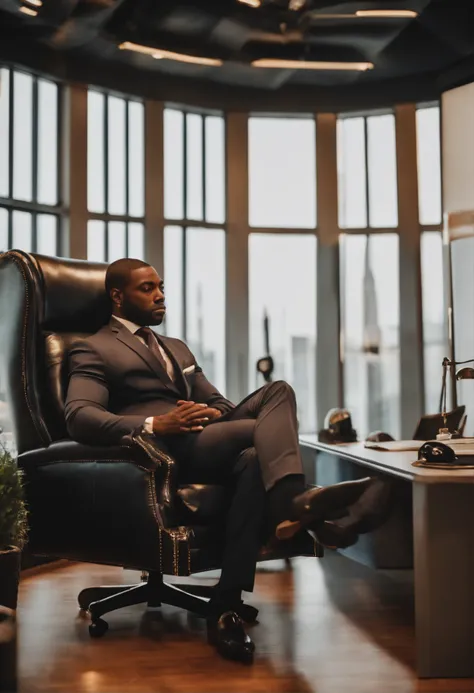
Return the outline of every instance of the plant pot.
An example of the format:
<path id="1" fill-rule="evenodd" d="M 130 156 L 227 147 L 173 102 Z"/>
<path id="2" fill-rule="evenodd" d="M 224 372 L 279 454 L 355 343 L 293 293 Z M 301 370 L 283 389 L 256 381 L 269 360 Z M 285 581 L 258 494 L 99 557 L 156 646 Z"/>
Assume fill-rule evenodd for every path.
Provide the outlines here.
<path id="1" fill-rule="evenodd" d="M 0 693 L 14 693 L 18 690 L 17 683 L 17 648 L 15 612 L 0 605 Z"/>
<path id="2" fill-rule="evenodd" d="M 15 610 L 17 606 L 18 586 L 19 582 L 20 570 L 21 552 L 18 547 L 10 546 L 0 550 L 0 605 L 7 607 L 11 609 Z"/>

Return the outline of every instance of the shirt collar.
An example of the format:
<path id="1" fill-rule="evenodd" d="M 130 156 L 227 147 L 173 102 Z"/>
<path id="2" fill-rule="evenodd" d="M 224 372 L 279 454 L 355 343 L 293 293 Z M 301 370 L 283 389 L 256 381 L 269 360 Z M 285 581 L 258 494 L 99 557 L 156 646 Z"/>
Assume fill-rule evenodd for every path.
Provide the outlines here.
<path id="1" fill-rule="evenodd" d="M 140 326 L 131 321 L 128 320 L 123 318 L 116 315 L 113 315 L 114 319 L 115 319 L 121 323 L 133 334 L 140 329 Z"/>

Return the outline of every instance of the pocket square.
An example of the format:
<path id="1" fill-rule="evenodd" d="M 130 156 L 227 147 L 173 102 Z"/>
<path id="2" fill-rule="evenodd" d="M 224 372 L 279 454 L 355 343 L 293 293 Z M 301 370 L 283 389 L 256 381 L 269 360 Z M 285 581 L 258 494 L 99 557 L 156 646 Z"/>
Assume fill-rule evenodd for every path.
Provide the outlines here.
<path id="1" fill-rule="evenodd" d="M 195 371 L 195 365 L 191 365 L 183 369 L 183 374 L 189 374 Z"/>

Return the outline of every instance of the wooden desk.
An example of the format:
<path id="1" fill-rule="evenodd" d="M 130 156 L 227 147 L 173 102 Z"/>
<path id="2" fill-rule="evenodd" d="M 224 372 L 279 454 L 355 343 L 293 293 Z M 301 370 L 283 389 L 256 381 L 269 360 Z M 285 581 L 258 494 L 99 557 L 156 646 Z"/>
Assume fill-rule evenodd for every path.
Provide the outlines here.
<path id="1" fill-rule="evenodd" d="M 384 452 L 365 448 L 363 442 L 340 445 L 330 445 L 319 442 L 316 436 L 304 435 L 299 438 L 305 452 L 313 451 L 316 455 L 333 456 L 335 462 L 342 460 L 366 469 L 368 474 L 375 472 L 405 480 L 412 484 L 415 611 L 418 676 L 430 678 L 474 677 L 474 470 L 440 470 L 419 468 L 412 465 L 417 456 L 415 452 Z"/>

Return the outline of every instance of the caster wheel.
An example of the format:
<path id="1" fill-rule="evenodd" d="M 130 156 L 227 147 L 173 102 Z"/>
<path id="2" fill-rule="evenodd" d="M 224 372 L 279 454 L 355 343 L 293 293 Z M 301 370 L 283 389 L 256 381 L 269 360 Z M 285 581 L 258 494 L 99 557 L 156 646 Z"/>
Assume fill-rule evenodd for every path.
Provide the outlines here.
<path id="1" fill-rule="evenodd" d="M 107 631 L 109 627 L 107 622 L 102 619 L 98 618 L 90 624 L 89 629 L 90 636 L 93 638 L 103 637 Z"/>
<path id="2" fill-rule="evenodd" d="M 249 624 L 256 623 L 259 611 L 258 609 L 248 604 L 242 603 L 239 608 L 238 614 L 242 619 L 245 623 Z"/>

